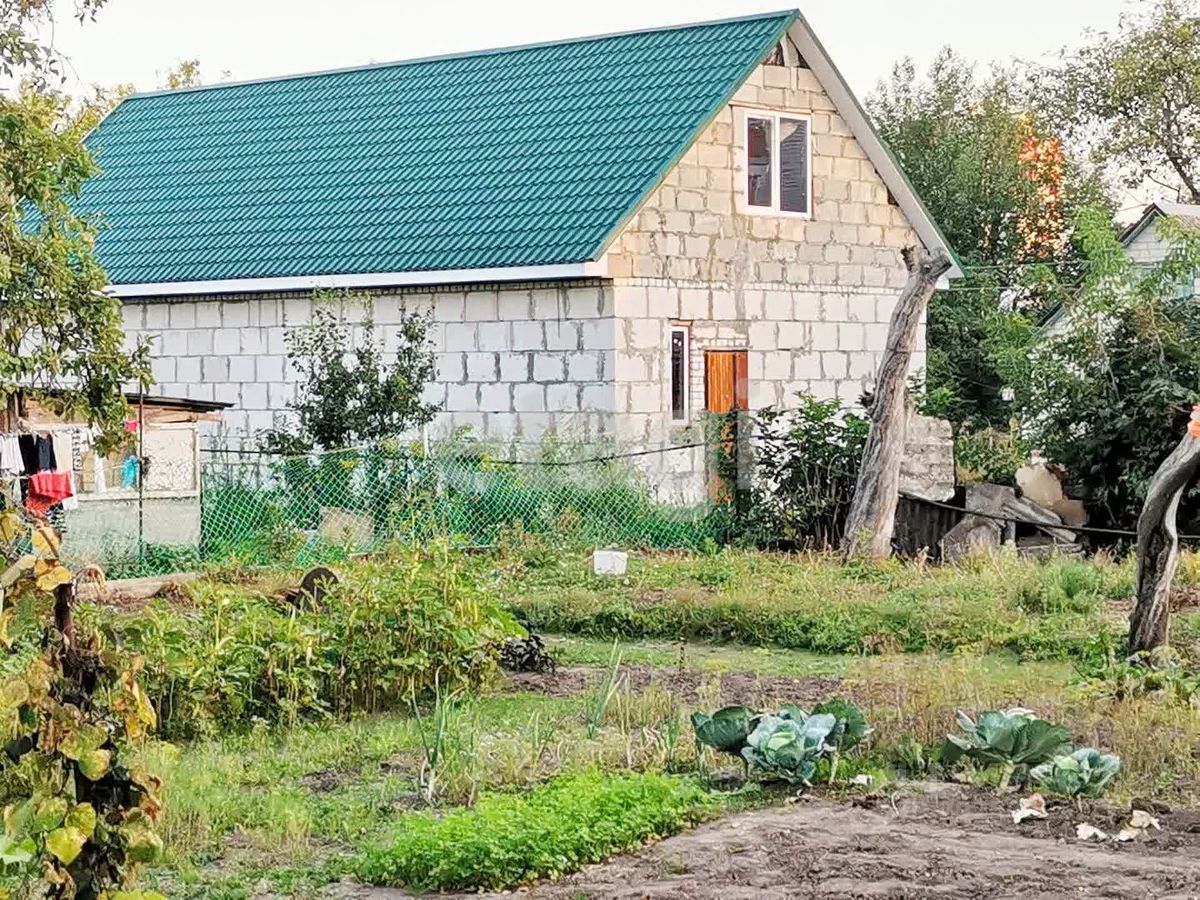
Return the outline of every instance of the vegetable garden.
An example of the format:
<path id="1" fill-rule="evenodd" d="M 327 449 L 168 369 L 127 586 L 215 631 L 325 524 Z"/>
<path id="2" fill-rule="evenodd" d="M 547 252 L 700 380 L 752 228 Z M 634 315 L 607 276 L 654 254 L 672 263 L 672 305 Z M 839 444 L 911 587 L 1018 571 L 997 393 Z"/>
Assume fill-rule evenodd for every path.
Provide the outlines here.
<path id="1" fill-rule="evenodd" d="M 499 891 L 522 887 L 547 896 L 750 896 L 800 882 L 833 896 L 849 888 L 833 859 L 852 860 L 860 880 L 982 893 L 1021 877 L 1035 895 L 1074 894 L 1101 878 L 1127 894 L 1147 860 L 1153 871 L 1139 889 L 1160 895 L 1200 877 L 1200 681 L 1191 665 L 1200 649 L 1199 563 L 1186 555 L 1178 578 L 1174 667 L 1144 670 L 1121 663 L 1118 649 L 1133 569 L 1128 561 L 981 559 L 938 569 L 753 552 L 675 553 L 636 557 L 624 578 L 596 577 L 583 553 L 557 552 L 538 537 L 521 533 L 487 553 L 464 553 L 444 544 L 401 546 L 340 566 L 341 580 L 314 604 L 295 603 L 296 572 L 228 567 L 147 603 L 119 597 L 76 605 L 76 626 L 120 674 L 96 712 L 131 710 L 119 686 L 133 684 L 153 705 L 154 732 L 140 735 L 126 712 L 62 747 L 76 794 L 52 809 L 34 804 L 26 844 L 8 815 L 7 885 L 17 897 L 47 888 L 38 859 L 53 859 L 66 834 L 86 853 L 100 851 L 100 829 L 77 808 L 92 782 L 80 756 L 112 750 L 139 784 L 153 786 L 153 828 L 129 811 L 100 811 L 99 821 L 133 817 L 108 839 L 136 852 L 141 878 L 105 895 L 115 899 L 135 889 L 171 897 L 371 897 L 375 891 Z M 42 660 L 49 601 L 33 590 L 10 618 L 10 675 Z M 4 803 L 13 810 L 32 795 L 25 765 L 4 765 Z M 1031 875 L 1034 860 L 1051 853 L 1065 865 Z"/>

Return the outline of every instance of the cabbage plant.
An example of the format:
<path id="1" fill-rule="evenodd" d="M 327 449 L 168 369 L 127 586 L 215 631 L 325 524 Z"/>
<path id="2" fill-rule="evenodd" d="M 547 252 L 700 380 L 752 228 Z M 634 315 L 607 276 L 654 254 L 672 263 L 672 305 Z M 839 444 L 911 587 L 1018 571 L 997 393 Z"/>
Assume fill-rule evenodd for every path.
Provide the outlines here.
<path id="1" fill-rule="evenodd" d="M 942 753 L 942 761 L 951 765 L 963 756 L 985 765 L 1000 765 L 1004 768 L 999 790 L 1006 789 L 1017 766 L 1037 766 L 1068 750 L 1070 746 L 1070 735 L 1064 727 L 1047 722 L 1028 709 L 1013 708 L 1005 711 L 989 711 L 980 715 L 978 723 L 959 710 L 958 721 L 964 735 L 948 735 Z"/>
<path id="2" fill-rule="evenodd" d="M 796 707 L 785 707 L 780 716 L 765 715 L 760 718 L 741 752 L 751 768 L 762 773 L 794 783 L 809 784 L 819 758 L 833 748 L 827 741 L 839 722 L 835 716 L 827 713 L 808 716 Z"/>
<path id="3" fill-rule="evenodd" d="M 700 712 L 693 712 L 691 720 L 697 741 L 718 751 L 740 757 L 743 748 L 760 714 L 750 709 L 740 706 L 730 706 L 719 709 L 710 716 Z"/>
<path id="4" fill-rule="evenodd" d="M 1120 759 L 1117 755 L 1105 754 L 1094 748 L 1080 748 L 1067 755 L 1057 755 L 1047 762 L 1033 768 L 1030 773 L 1031 780 L 1042 791 L 1072 798 L 1098 797 L 1119 771 Z"/>

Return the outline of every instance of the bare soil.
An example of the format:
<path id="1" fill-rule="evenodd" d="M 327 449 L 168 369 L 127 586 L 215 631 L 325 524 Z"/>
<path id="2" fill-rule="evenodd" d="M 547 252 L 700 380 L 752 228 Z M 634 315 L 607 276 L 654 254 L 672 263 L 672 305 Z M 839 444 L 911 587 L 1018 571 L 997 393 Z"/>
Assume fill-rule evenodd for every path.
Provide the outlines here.
<path id="1" fill-rule="evenodd" d="M 1081 813 L 1069 804 L 1051 809 L 1048 819 L 1014 825 L 1008 812 L 1017 800 L 966 792 L 947 784 L 933 793 L 889 801 L 879 798 L 840 803 L 824 799 L 802 799 L 791 805 L 737 814 L 654 844 L 637 853 L 593 866 L 557 882 L 537 885 L 522 893 L 534 898 L 717 898 L 828 897 L 851 898 L 1200 898 L 1200 815 L 1186 812 L 1159 814 L 1163 829 L 1136 843 L 1088 843 L 1075 838 L 1075 824 L 1085 821 L 1114 834 L 1128 817 L 1128 809 L 1092 807 Z M 387 894 L 364 894 L 379 900 Z"/>
<path id="2" fill-rule="evenodd" d="M 701 687 L 711 682 L 718 682 L 720 703 L 728 705 L 736 704 L 758 707 L 780 702 L 815 703 L 826 697 L 840 685 L 840 679 L 828 676 L 797 677 L 777 675 L 760 675 L 744 672 L 709 673 L 685 668 L 664 668 L 641 664 L 630 664 L 619 667 L 619 677 L 625 679 L 631 689 L 639 691 L 654 685 L 692 702 L 698 698 Z M 603 669 L 590 666 L 563 666 L 553 673 L 511 673 L 506 676 L 506 689 L 540 693 L 555 697 L 570 697 L 585 691 L 606 675 Z"/>

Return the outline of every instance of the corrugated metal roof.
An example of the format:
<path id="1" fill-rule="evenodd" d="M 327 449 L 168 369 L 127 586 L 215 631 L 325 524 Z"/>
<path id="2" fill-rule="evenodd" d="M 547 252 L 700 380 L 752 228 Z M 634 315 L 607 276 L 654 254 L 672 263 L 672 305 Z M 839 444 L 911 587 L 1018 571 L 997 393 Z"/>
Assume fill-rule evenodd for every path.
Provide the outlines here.
<path id="1" fill-rule="evenodd" d="M 590 260 L 778 40 L 794 17 L 787 13 L 229 85 L 129 97 L 87 140 L 103 173 L 85 185 L 79 208 L 102 217 L 96 251 L 115 285 L 127 284 L 563 264 Z"/>

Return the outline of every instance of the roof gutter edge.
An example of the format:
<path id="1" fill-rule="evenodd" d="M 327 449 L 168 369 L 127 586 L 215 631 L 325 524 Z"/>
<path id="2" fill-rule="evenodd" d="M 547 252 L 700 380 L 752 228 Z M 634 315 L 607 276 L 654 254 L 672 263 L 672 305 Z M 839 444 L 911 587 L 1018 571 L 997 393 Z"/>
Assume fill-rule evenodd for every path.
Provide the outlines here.
<path id="1" fill-rule="evenodd" d="M 345 289 L 509 282 L 606 278 L 608 274 L 606 260 L 575 263 L 504 267 L 397 272 L 337 274 L 118 284 L 110 284 L 106 292 L 120 298 L 163 297 L 180 297 L 216 294 L 280 292 L 327 289 Z"/>

